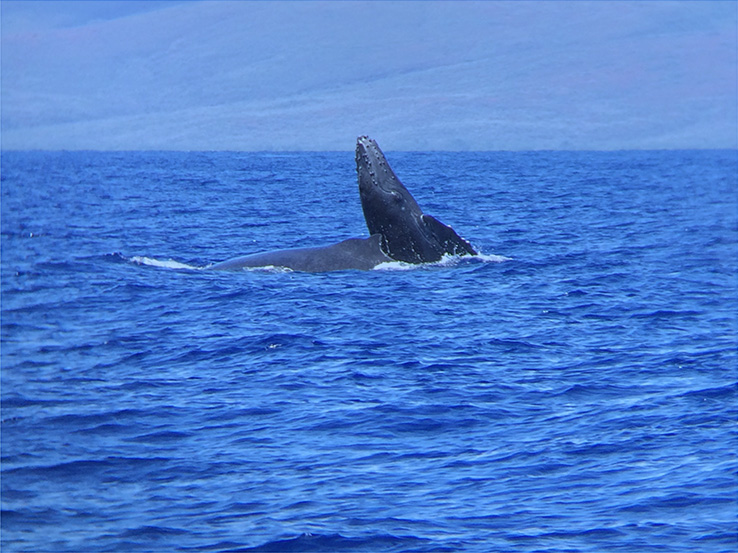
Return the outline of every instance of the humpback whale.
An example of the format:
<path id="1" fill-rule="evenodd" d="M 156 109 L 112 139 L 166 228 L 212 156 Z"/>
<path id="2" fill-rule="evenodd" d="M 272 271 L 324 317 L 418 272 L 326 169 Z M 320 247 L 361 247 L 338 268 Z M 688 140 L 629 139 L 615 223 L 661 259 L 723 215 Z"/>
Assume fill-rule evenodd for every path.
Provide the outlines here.
<path id="1" fill-rule="evenodd" d="M 320 272 L 355 269 L 360 270 L 369 270 L 384 262 L 390 262 L 394 260 L 383 252 L 380 245 L 382 237 L 376 233 L 368 238 L 351 238 L 330 246 L 280 250 L 249 255 L 215 264 L 209 268 L 217 270 L 225 270 L 240 269 L 250 267 L 283 267 L 302 272 Z"/>
<path id="2" fill-rule="evenodd" d="M 362 208 L 370 235 L 368 238 L 351 238 L 330 246 L 281 250 L 249 255 L 214 264 L 209 268 L 216 270 L 230 270 L 258 267 L 283 267 L 297 271 L 318 272 L 355 269 L 360 270 L 369 270 L 384 262 L 401 261 L 414 264 L 439 261 L 445 254 L 456 255 L 476 255 L 474 248 L 451 228 L 430 215 L 424 214 L 414 198 L 397 177 L 376 142 L 367 136 L 357 138 L 356 153 L 356 167 Z"/>
<path id="3" fill-rule="evenodd" d="M 422 263 L 439 261 L 444 254 L 457 255 L 476 255 L 477 253 L 468 242 L 462 238 L 450 227 L 442 223 L 432 216 L 424 214 L 413 197 L 396 176 L 376 142 L 365 135 L 357 139 L 356 158 L 357 170 L 362 208 L 370 235 L 380 234 L 382 238 L 381 249 L 392 259 L 409 263 Z"/>

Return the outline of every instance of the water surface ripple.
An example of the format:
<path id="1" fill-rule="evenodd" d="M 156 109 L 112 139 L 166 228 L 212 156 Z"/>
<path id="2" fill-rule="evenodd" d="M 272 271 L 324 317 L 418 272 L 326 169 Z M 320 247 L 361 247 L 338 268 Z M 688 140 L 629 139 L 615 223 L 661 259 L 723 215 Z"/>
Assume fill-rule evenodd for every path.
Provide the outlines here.
<path id="1" fill-rule="evenodd" d="M 434 266 L 316 274 L 252 271 L 221 273 L 188 269 L 259 250 L 323 244 L 365 234 L 351 153 L 2 153 L 2 552 L 297 551 L 433 552 L 548 551 L 736 551 L 736 265 L 737 153 L 717 151 L 674 152 L 388 153 L 388 159 L 425 211 L 448 223 L 485 254 L 510 257 L 504 262 L 468 258 Z"/>

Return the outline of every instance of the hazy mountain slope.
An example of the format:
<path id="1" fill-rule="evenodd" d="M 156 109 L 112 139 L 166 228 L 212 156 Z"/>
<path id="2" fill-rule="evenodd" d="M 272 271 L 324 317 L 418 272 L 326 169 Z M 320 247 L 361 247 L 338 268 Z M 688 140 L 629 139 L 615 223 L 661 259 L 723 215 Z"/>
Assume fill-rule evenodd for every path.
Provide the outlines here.
<path id="1" fill-rule="evenodd" d="M 460 2 L 202 2 L 150 5 L 107 18 L 91 15 L 76 3 L 62 22 L 19 25 L 12 9 L 3 1 L 2 66 L 2 122 L 3 148 L 182 149 L 351 149 L 356 134 L 375 134 L 388 149 L 467 149 L 735 147 L 738 116 L 736 82 L 736 9 L 734 3 L 696 2 Z"/>

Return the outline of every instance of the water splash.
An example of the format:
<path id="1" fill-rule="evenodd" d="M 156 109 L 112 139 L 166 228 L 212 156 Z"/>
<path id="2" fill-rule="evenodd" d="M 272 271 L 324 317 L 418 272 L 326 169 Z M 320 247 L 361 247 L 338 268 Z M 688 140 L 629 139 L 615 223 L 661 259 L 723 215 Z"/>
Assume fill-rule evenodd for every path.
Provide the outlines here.
<path id="1" fill-rule="evenodd" d="M 461 256 L 449 254 L 444 254 L 440 260 L 433 262 L 416 264 L 399 261 L 392 261 L 381 263 L 372 270 L 397 271 L 404 271 L 413 270 L 430 267 L 452 267 L 466 261 L 476 261 L 486 263 L 497 263 L 507 261 L 513 259 L 505 256 L 490 254 L 480 254 L 472 256 Z"/>
<path id="2" fill-rule="evenodd" d="M 141 265 L 151 266 L 163 268 L 174 269 L 197 270 L 201 270 L 205 267 L 198 267 L 179 262 L 172 259 L 164 260 L 160 260 L 143 256 L 135 256 L 129 259 L 133 263 Z"/>

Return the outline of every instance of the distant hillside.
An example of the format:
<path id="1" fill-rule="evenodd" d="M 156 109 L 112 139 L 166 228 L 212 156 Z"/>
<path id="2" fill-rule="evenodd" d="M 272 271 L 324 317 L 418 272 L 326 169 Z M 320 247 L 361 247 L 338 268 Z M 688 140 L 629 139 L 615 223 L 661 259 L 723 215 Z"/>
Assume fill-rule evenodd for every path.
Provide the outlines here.
<path id="1" fill-rule="evenodd" d="M 114 1 L 109 12 L 78 2 L 37 27 L 18 16 L 33 8 L 3 1 L 2 56 L 2 148 L 121 149 L 352 150 L 357 134 L 373 134 L 386 149 L 593 149 L 738 147 L 737 31 L 736 2 L 184 2 L 127 9 Z"/>

